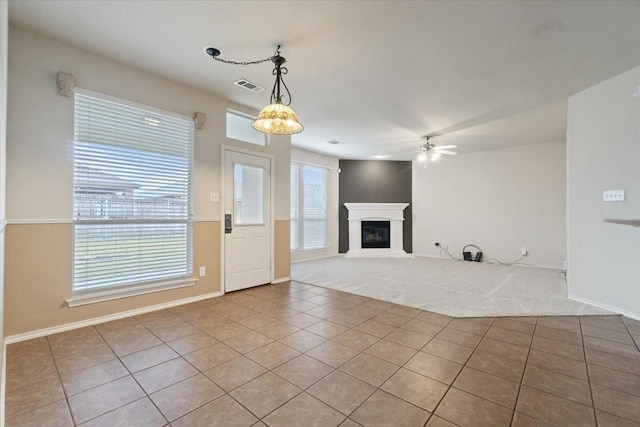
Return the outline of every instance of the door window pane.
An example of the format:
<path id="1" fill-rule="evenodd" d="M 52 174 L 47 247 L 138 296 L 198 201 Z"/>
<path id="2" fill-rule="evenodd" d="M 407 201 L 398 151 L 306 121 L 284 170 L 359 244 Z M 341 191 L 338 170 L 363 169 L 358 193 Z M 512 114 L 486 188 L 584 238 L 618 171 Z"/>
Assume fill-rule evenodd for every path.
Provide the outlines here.
<path id="1" fill-rule="evenodd" d="M 234 163 L 234 225 L 260 225 L 264 224 L 264 168 Z"/>

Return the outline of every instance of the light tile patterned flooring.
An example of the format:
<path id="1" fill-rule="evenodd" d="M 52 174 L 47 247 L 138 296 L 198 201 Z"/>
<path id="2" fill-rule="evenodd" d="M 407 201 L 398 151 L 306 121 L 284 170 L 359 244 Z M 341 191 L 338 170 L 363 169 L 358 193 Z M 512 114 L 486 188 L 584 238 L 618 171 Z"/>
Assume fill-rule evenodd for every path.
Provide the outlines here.
<path id="1" fill-rule="evenodd" d="M 6 426 L 255 426 L 492 426 L 638 426 L 640 422 L 640 322 L 617 316 L 565 317 L 454 318 L 332 290 L 295 282 L 254 288 L 213 299 L 10 345 L 7 349 Z"/>

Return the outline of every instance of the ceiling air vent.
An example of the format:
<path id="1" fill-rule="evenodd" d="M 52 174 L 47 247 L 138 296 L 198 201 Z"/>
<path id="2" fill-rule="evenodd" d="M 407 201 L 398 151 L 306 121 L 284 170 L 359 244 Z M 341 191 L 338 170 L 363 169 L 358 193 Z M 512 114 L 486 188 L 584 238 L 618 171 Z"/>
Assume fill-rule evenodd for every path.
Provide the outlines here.
<path id="1" fill-rule="evenodd" d="M 243 78 L 233 83 L 236 85 L 246 89 L 252 92 L 256 93 L 260 92 L 264 90 L 264 88 Z"/>

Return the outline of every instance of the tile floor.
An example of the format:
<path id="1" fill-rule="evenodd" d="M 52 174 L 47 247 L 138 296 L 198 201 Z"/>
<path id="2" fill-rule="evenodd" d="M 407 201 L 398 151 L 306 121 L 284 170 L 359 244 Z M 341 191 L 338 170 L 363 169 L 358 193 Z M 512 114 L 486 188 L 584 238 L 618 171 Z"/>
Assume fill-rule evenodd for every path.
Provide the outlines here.
<path id="1" fill-rule="evenodd" d="M 565 317 L 455 318 L 331 290 L 295 282 L 255 288 L 212 299 L 7 346 L 6 426 L 254 426 L 510 426 L 640 426 L 640 322 L 617 316 Z"/>

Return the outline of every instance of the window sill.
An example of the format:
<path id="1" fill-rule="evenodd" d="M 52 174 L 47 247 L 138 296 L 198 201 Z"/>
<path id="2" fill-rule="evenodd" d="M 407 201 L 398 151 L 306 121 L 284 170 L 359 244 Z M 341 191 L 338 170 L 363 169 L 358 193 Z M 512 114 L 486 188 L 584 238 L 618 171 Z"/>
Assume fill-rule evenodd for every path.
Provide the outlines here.
<path id="1" fill-rule="evenodd" d="M 124 298 L 151 293 L 180 288 L 185 287 L 193 286 L 197 283 L 197 279 L 191 278 L 187 278 L 156 283 L 125 288 L 94 292 L 83 294 L 77 294 L 65 301 L 69 307 L 74 307 Z"/>

